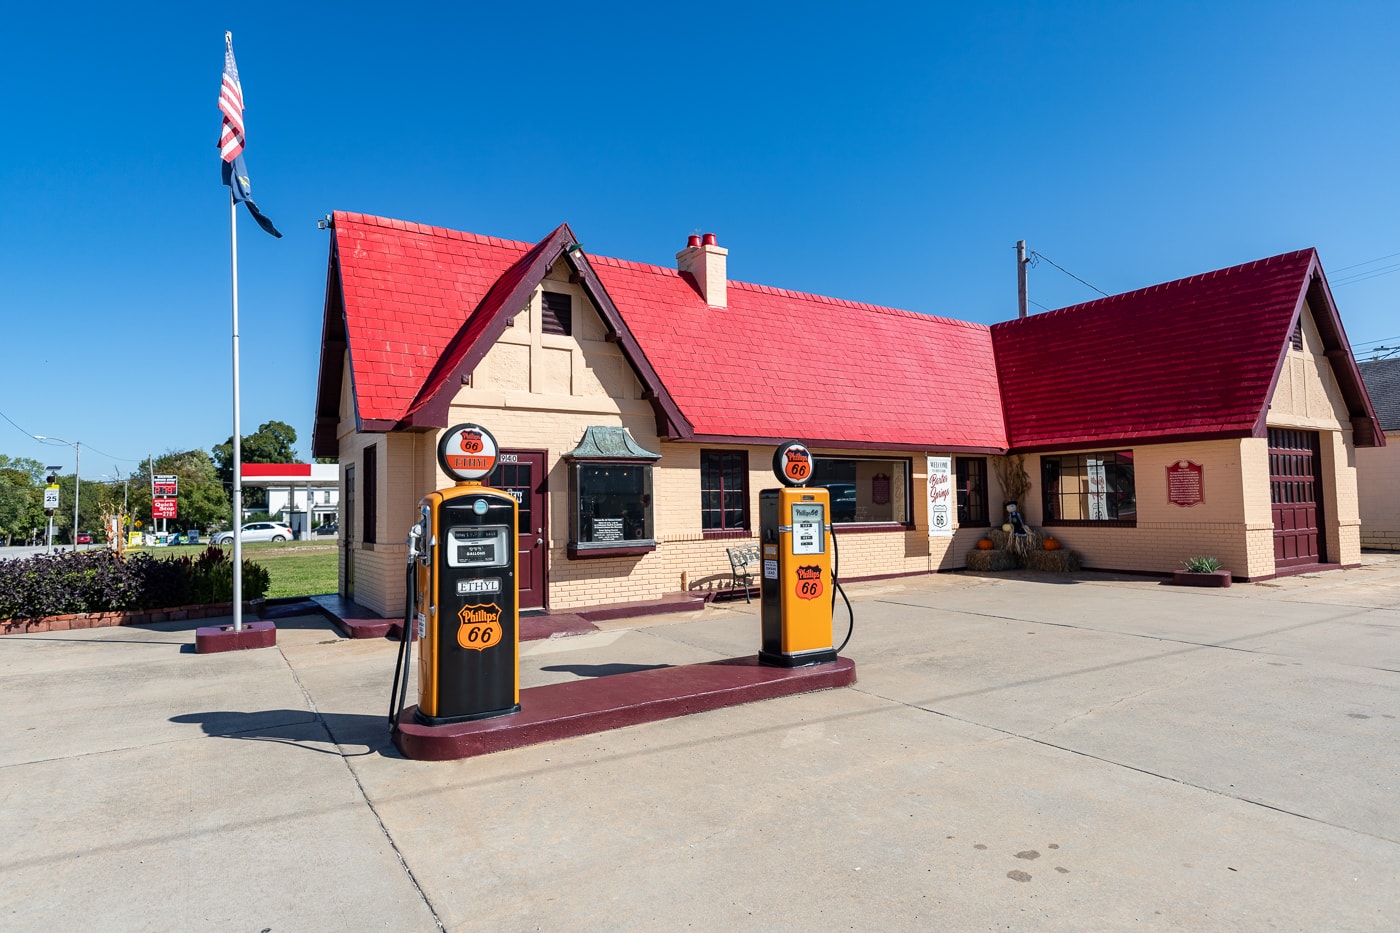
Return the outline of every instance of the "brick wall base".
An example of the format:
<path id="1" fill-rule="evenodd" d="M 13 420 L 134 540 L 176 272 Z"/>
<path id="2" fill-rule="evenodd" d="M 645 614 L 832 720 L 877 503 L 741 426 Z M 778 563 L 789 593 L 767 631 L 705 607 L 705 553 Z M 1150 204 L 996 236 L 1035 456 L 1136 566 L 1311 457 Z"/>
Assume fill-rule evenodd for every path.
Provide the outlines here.
<path id="1" fill-rule="evenodd" d="M 0 635 L 43 632 L 53 632 L 126 625 L 134 625 L 204 619 L 232 614 L 232 603 L 179 606 L 162 609 L 131 612 L 102 612 L 69 614 L 30 619 L 0 620 Z M 256 613 L 258 607 L 245 602 L 245 613 Z"/>

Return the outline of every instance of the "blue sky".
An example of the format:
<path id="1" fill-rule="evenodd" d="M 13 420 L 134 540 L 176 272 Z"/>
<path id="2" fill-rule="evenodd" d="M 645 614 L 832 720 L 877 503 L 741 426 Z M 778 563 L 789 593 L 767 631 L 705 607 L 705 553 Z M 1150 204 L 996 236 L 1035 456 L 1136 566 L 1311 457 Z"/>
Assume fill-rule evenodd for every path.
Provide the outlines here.
<path id="1" fill-rule="evenodd" d="M 248 165 L 257 202 L 286 235 L 276 241 L 239 214 L 242 432 L 274 419 L 292 424 L 309 456 L 329 239 L 315 220 L 340 208 L 533 242 L 566 220 L 591 252 L 670 266 L 689 232 L 715 232 L 729 253 L 730 278 L 988 323 L 1016 316 L 1015 240 L 1110 294 L 1313 245 L 1319 249 L 1353 347 L 1400 346 L 1400 144 L 1393 96 L 1400 83 L 1400 6 L 1393 3 L 619 4 L 282 4 L 30 5 L 8 12 L 0 43 L 4 152 L 0 162 L 0 308 L 8 351 L 0 382 L 0 452 L 72 467 L 72 450 L 27 439 L 29 432 L 81 442 L 84 479 L 129 471 L 149 453 L 209 447 L 232 434 L 228 193 L 219 183 L 217 97 L 225 29 L 232 30 L 247 105 Z M 1030 272 L 1032 311 L 1089 300 L 1097 294 L 1043 261 Z"/>

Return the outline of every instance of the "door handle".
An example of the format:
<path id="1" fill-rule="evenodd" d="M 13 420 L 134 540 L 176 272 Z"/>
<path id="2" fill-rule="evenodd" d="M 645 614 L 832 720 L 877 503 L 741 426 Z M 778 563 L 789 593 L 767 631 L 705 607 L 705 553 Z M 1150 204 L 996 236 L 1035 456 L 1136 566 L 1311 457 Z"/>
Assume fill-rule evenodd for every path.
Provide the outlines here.
<path id="1" fill-rule="evenodd" d="M 543 543 L 543 539 L 541 538 L 537 538 L 535 544 L 537 546 L 541 545 Z"/>

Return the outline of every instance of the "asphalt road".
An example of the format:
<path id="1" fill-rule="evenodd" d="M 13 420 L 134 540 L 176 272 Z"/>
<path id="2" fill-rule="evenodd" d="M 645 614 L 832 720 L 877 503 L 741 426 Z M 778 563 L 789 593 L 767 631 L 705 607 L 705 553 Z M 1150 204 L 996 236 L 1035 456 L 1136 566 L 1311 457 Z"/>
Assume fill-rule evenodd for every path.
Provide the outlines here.
<path id="1" fill-rule="evenodd" d="M 61 551 L 66 552 L 72 550 L 72 544 L 61 544 L 50 548 L 46 546 L 33 547 L 23 546 L 0 546 L 0 560 L 16 559 L 25 558 L 38 554 Z M 78 549 L 82 551 L 104 547 L 100 544 L 92 544 L 88 545 L 79 545 Z"/>

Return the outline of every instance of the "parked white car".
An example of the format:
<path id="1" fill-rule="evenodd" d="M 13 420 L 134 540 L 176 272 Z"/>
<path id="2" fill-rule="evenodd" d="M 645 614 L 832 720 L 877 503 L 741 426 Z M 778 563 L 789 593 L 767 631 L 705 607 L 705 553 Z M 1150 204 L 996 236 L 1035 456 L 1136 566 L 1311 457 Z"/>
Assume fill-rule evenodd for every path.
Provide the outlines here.
<path id="1" fill-rule="evenodd" d="M 240 540 L 245 543 L 265 541 L 280 542 L 292 540 L 294 536 L 292 529 L 285 523 L 272 521 L 247 523 L 241 527 Z M 231 544 L 233 540 L 233 531 L 223 531 L 215 534 L 211 540 L 215 545 Z"/>

